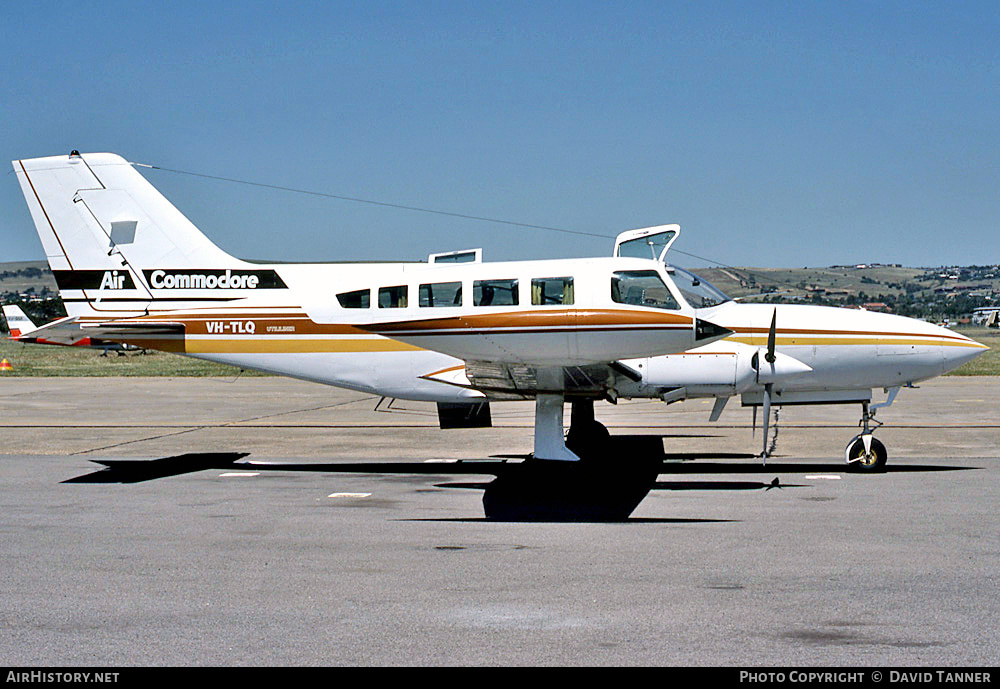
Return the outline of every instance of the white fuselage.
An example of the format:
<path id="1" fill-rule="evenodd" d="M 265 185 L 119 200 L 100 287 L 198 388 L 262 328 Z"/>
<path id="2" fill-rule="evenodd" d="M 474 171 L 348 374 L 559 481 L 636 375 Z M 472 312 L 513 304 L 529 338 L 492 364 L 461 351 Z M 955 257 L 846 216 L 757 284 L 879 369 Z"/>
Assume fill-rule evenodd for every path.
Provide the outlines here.
<path id="1" fill-rule="evenodd" d="M 675 292 L 661 263 L 632 257 L 453 264 L 361 264 L 247 265 L 259 274 L 274 271 L 282 288 L 248 287 L 245 278 L 225 292 L 232 300 L 207 304 L 194 300 L 205 294 L 202 276 L 159 271 L 150 282 L 152 297 L 148 314 L 124 313 L 110 321 L 111 312 L 80 314 L 81 324 L 183 325 L 183 334 L 127 338 L 134 344 L 393 397 L 437 401 L 453 401 L 483 396 L 461 374 L 467 360 L 541 368 L 586 365 L 687 350 L 720 335 L 698 335 L 695 312 Z M 232 269 L 229 282 L 247 271 Z M 114 298 L 114 292 L 104 289 L 103 296 Z M 108 309 L 117 302 L 101 299 Z M 72 301 L 75 292 L 63 290 Z"/>
<path id="2" fill-rule="evenodd" d="M 725 303 L 705 309 L 691 309 L 667 273 L 654 261 L 639 259 L 601 259 L 458 264 L 284 265 L 254 267 L 274 269 L 288 287 L 287 296 L 270 289 L 265 300 L 255 294 L 223 306 L 198 307 L 193 302 L 158 316 L 155 311 L 136 320 L 181 322 L 186 332 L 177 342 L 139 342 L 192 356 L 397 398 L 436 401 L 458 401 L 484 397 L 465 377 L 465 361 L 486 360 L 535 365 L 580 365 L 618 360 L 642 374 L 641 383 L 617 376 L 614 391 L 622 397 L 658 397 L 667 389 L 684 387 L 688 396 L 731 396 L 760 388 L 771 381 L 777 390 L 848 390 L 898 386 L 941 375 L 980 354 L 986 348 L 961 335 L 922 321 L 889 314 L 820 306 Z M 611 278 L 622 271 L 658 271 L 678 308 L 668 309 L 616 302 L 612 297 Z M 766 381 L 752 365 L 753 354 L 766 346 L 770 321 L 776 312 L 776 352 L 800 363 Z M 572 304 L 532 305 L 532 280 L 573 277 Z M 476 282 L 498 284 L 506 279 L 519 285 L 515 304 L 475 305 Z M 421 285 L 461 284 L 462 305 L 430 306 Z M 698 347 L 692 332 L 696 317 L 734 331 L 725 338 Z M 361 291 L 368 295 L 367 307 L 344 308 L 336 296 Z M 406 287 L 405 304 L 378 297 L 385 288 Z"/>

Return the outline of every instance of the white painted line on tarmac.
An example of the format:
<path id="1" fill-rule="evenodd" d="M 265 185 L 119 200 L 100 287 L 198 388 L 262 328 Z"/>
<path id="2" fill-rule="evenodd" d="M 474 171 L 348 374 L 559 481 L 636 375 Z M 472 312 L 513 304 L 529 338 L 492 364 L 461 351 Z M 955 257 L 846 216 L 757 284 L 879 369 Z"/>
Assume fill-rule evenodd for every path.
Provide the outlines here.
<path id="1" fill-rule="evenodd" d="M 219 475 L 219 477 L 249 477 L 260 476 L 259 472 L 227 472 Z"/>
<path id="2" fill-rule="evenodd" d="M 836 480 L 840 480 L 842 477 L 838 475 L 807 475 L 804 479 L 821 479 Z"/>
<path id="3" fill-rule="evenodd" d="M 371 496 L 371 493 L 357 493 L 339 492 L 328 495 L 328 498 L 366 498 Z"/>

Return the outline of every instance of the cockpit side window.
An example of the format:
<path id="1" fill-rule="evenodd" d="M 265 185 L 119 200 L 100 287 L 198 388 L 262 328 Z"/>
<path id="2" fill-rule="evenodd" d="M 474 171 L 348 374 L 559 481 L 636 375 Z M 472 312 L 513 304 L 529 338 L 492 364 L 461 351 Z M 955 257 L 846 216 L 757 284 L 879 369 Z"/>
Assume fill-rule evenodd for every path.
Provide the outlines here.
<path id="1" fill-rule="evenodd" d="M 621 271 L 615 272 L 611 280 L 611 290 L 612 300 L 618 303 L 664 309 L 680 309 L 679 304 L 670 292 L 658 273 L 652 270 L 642 271 Z"/>
<path id="2" fill-rule="evenodd" d="M 690 306 L 694 308 L 707 308 L 732 300 L 720 290 L 702 278 L 687 270 L 671 265 L 668 269 L 671 274 L 674 283 Z"/>

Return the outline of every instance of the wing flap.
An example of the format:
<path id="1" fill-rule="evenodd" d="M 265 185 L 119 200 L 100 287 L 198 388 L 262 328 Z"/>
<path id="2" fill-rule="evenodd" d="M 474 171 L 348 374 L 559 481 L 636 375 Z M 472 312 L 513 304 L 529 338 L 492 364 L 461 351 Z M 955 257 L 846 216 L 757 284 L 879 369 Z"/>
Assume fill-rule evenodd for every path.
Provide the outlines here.
<path id="1" fill-rule="evenodd" d="M 539 384 L 539 368 L 527 365 L 502 363 L 487 361 L 466 361 L 465 367 L 457 367 L 422 376 L 427 379 L 480 391 L 490 400 L 531 400 L 540 392 L 595 397 L 607 397 L 609 391 L 615 387 L 618 377 L 624 375 L 616 363 L 561 367 L 561 376 L 557 374 L 555 386 L 550 382 L 551 376 L 543 376 L 547 381 L 545 385 Z"/>

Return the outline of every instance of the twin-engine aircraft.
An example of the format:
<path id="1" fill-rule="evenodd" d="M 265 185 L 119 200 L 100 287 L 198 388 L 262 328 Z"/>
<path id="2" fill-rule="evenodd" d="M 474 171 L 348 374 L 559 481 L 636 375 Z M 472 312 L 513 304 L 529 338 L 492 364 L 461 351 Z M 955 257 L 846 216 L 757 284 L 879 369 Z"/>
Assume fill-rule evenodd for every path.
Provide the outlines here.
<path id="1" fill-rule="evenodd" d="M 765 432 L 770 404 L 861 402 L 865 431 L 848 445 L 847 460 L 874 470 L 885 464 L 885 449 L 871 435 L 871 390 L 880 387 L 892 390 L 941 374 L 982 353 L 986 347 L 941 327 L 893 315 L 815 306 L 738 304 L 688 271 L 668 265 L 664 259 L 680 228 L 672 224 L 620 234 L 611 257 L 485 263 L 479 250 L 432 255 L 427 263 L 263 264 L 236 259 L 218 248 L 121 157 L 109 153 L 83 154 L 15 161 L 13 165 L 69 316 L 51 329 L 181 354 L 396 398 L 438 402 L 443 425 L 487 425 L 490 400 L 535 400 L 534 459 L 543 460 L 599 459 L 608 432 L 593 418 L 593 401 L 656 397 L 668 402 L 693 397 L 715 397 L 714 421 L 728 398 L 740 394 L 744 405 L 764 406 Z M 567 399 L 573 406 L 567 446 L 562 412 Z"/>

